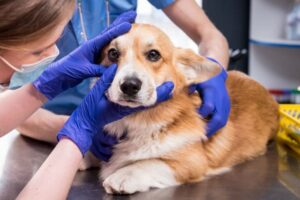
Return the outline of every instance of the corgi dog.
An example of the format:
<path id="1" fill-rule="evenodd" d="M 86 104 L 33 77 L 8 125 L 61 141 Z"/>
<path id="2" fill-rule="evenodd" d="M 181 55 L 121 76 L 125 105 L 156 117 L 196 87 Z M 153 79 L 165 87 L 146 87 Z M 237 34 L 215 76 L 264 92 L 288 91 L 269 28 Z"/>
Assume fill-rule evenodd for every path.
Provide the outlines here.
<path id="1" fill-rule="evenodd" d="M 131 115 L 105 126 L 106 132 L 119 138 L 126 132 L 127 136 L 113 147 L 113 155 L 108 162 L 101 162 L 100 178 L 107 193 L 116 193 L 129 194 L 146 191 L 152 188 L 163 188 L 187 183 L 200 181 L 209 176 L 225 172 L 235 165 L 265 153 L 268 141 L 275 137 L 278 125 L 278 105 L 265 88 L 244 74 L 236 71 L 228 72 L 228 77 L 226 81 L 226 85 L 231 101 L 231 109 L 228 123 L 210 138 L 206 139 L 206 129 L 207 121 L 198 114 L 197 110 L 201 105 L 201 98 L 197 92 L 191 94 L 188 89 L 191 84 L 203 82 L 219 74 L 222 69 L 220 65 L 206 58 L 195 53 L 191 50 L 174 47 L 167 35 L 154 26 L 145 24 L 134 24 L 129 32 L 115 39 L 102 51 L 101 64 L 107 66 L 113 63 L 118 63 L 118 70 L 112 83 L 107 92 L 107 96 L 110 101 L 125 106 L 134 107 L 154 105 L 157 97 L 156 88 L 166 81 L 172 81 L 175 85 L 172 98 L 143 111 Z M 90 158 L 91 154 L 86 156 L 80 169 L 90 167 L 94 159 Z"/>

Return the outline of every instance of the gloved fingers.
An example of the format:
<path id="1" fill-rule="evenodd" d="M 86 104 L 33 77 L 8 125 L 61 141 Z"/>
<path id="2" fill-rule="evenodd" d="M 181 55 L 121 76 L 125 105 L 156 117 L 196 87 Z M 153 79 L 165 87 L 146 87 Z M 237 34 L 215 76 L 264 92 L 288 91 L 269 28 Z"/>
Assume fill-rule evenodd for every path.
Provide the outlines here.
<path id="1" fill-rule="evenodd" d="M 98 64 L 91 64 L 89 65 L 88 65 L 84 71 L 85 78 L 95 77 L 99 77 L 103 75 L 102 74 L 106 71 L 105 70 L 108 68 Z"/>
<path id="2" fill-rule="evenodd" d="M 108 155 L 112 155 L 113 149 L 113 148 L 114 147 L 110 146 L 96 145 L 100 147 L 98 150 L 99 154 L 101 151 L 101 154 Z"/>
<path id="3" fill-rule="evenodd" d="M 216 106 L 213 101 L 214 98 L 217 98 L 213 96 L 213 93 L 209 91 L 205 91 L 207 92 L 203 93 L 202 98 L 202 104 L 198 110 L 198 112 L 203 118 L 207 118 L 208 116 L 213 114 L 216 110 Z"/>
<path id="4" fill-rule="evenodd" d="M 124 22 L 133 23 L 134 23 L 136 18 L 137 14 L 135 11 L 130 11 L 123 13 L 115 19 L 109 27 L 109 29 L 113 27 L 114 26 L 115 26 Z"/>
<path id="5" fill-rule="evenodd" d="M 204 118 L 206 118 L 213 114 L 215 112 L 215 108 L 214 104 L 213 104 L 210 102 L 203 102 L 199 109 L 198 108 L 198 113 Z"/>
<path id="6" fill-rule="evenodd" d="M 161 85 L 156 88 L 157 96 L 157 98 L 156 103 L 160 103 L 167 100 L 172 97 L 172 92 L 174 88 L 174 83 L 169 81 L 167 82 L 165 82 Z"/>
<path id="7" fill-rule="evenodd" d="M 111 154 L 112 156 L 113 146 L 111 146 L 103 145 L 101 141 L 97 138 L 97 140 L 94 139 L 96 138 L 94 138 L 92 146 L 91 145 L 90 150 L 96 157 L 100 157 L 100 153 L 102 155 L 111 156 Z"/>
<path id="8" fill-rule="evenodd" d="M 215 132 L 226 125 L 226 121 L 224 117 L 222 117 L 222 115 L 218 113 L 215 113 L 210 120 L 207 125 L 207 134 L 206 134 L 208 138 L 212 136 Z"/>
<path id="9" fill-rule="evenodd" d="M 94 39 L 88 42 L 91 47 L 92 55 L 97 56 L 98 56 L 104 46 L 108 44 L 110 41 L 119 36 L 129 31 L 131 27 L 131 24 L 127 22 L 123 22 L 125 23 L 118 24 L 117 26 L 111 28 L 107 31 Z"/>
<path id="10" fill-rule="evenodd" d="M 105 103 L 109 102 L 102 99 L 106 98 L 105 93 L 110 86 L 113 80 L 117 70 L 117 66 L 116 64 L 112 64 L 109 68 L 107 68 L 99 80 L 97 80 L 95 84 L 89 93 L 84 99 L 82 103 L 81 104 L 83 108 L 85 104 L 85 109 L 89 109 L 91 111 L 92 108 L 90 107 L 95 106 L 102 102 L 102 104 L 104 105 L 103 103 Z"/>
<path id="11" fill-rule="evenodd" d="M 117 70 L 117 66 L 116 64 L 112 64 L 111 66 L 107 68 L 101 77 L 100 80 L 98 80 L 92 90 L 97 90 L 99 94 L 100 97 L 104 96 L 104 95 L 106 91 L 110 86 L 113 80 Z"/>
<path id="12" fill-rule="evenodd" d="M 105 33 L 106 32 L 115 26 L 124 22 L 126 22 L 131 23 L 131 24 L 135 22 L 135 17 L 136 19 L 137 13 L 134 11 L 129 11 L 125 12 L 120 15 L 105 29 L 104 30 L 102 33 Z"/>
<path id="13" fill-rule="evenodd" d="M 118 143 L 118 142 L 117 138 L 113 136 L 108 134 L 104 131 L 102 132 L 97 134 L 94 139 L 94 142 L 99 143 L 100 143 L 104 146 L 112 146 Z"/>
<path id="14" fill-rule="evenodd" d="M 96 145 L 92 145 L 92 146 L 90 150 L 92 154 L 100 160 L 107 162 L 110 158 L 112 156 L 112 152 L 111 154 L 107 154 L 103 153 L 96 148 L 97 147 Z"/>

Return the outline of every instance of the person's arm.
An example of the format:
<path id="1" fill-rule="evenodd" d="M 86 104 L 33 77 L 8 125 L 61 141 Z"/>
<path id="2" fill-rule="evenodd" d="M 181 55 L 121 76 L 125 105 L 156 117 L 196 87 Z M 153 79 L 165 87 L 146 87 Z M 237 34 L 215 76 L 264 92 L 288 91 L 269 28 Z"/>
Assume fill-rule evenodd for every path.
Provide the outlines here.
<path id="1" fill-rule="evenodd" d="M 229 57 L 229 50 L 228 43 L 226 39 L 222 34 L 213 24 L 208 18 L 201 7 L 200 8 L 194 0 L 176 0 L 175 2 L 163 9 L 166 15 L 188 35 L 193 41 L 199 45 L 200 49 L 200 53 L 206 56 L 214 58 L 220 62 L 224 67 L 228 67 Z"/>
<path id="2" fill-rule="evenodd" d="M 42 106 L 47 99 L 45 96 L 40 93 L 34 88 L 32 84 L 29 84 L 11 92 L 10 90 L 0 94 L 0 107 L 1 105 L 0 114 L 0 137 L 4 135 L 9 132 L 20 124 L 31 115 L 40 107 Z"/>
<path id="3" fill-rule="evenodd" d="M 138 111 L 145 109 L 145 107 L 135 108 L 123 107 L 111 102 L 106 98 L 105 93 L 110 86 L 117 70 L 117 66 L 113 65 L 105 71 L 101 78 L 97 82 L 89 94 L 85 97 L 80 105 L 72 114 L 64 126 L 58 133 L 57 137 L 59 141 L 55 148 L 37 172 L 21 192 L 17 198 L 18 199 L 66 199 L 69 190 L 83 155 L 90 149 L 94 136 L 106 125 L 114 121 L 119 120 L 126 116 Z M 171 97 L 171 92 L 174 87 L 174 83 L 166 82 L 157 88 L 157 103 L 167 100 Z"/>
<path id="4" fill-rule="evenodd" d="M 56 143 L 57 142 L 56 135 L 63 126 L 67 120 L 69 116 L 63 115 L 58 115 L 44 109 L 39 108 L 35 113 L 34 113 L 23 123 L 16 129 L 23 135 L 39 140 L 52 143 Z"/>
<path id="5" fill-rule="evenodd" d="M 82 160 L 82 154 L 78 147 L 71 140 L 64 138 L 66 139 L 61 139 L 49 156 L 39 169 L 32 179 L 28 183 L 16 199 L 27 199 L 31 200 L 38 199 L 36 200 L 44 199 L 42 200 L 62 199 L 66 199 L 69 190 L 81 160 Z"/>
<path id="6" fill-rule="evenodd" d="M 194 0 L 177 0 L 165 8 L 163 10 L 167 16 L 185 32 L 188 36 L 192 38 L 194 42 L 198 44 L 200 49 L 200 54 L 215 59 L 226 69 L 229 63 L 229 49 L 227 40 L 208 18 L 201 7 L 198 6 Z M 229 117 L 230 109 L 230 101 L 226 87 L 226 81 L 227 75 L 225 70 L 222 70 L 222 73 L 203 83 L 197 83 L 198 92 L 202 100 L 202 104 L 198 111 L 202 118 L 209 118 L 206 129 L 208 138 L 214 134 L 214 133 L 225 125 Z"/>

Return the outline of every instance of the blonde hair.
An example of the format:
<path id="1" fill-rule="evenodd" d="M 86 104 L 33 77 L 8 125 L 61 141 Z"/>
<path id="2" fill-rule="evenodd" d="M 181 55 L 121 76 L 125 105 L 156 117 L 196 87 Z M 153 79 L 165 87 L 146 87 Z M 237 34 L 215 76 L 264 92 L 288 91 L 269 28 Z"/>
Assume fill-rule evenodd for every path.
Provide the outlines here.
<path id="1" fill-rule="evenodd" d="M 73 11 L 75 4 L 75 0 L 8 0 L 0 0 L 0 49 L 10 49 L 16 46 L 20 45 L 40 39 L 43 36 L 48 33 L 60 23 L 62 19 L 63 19 Z"/>

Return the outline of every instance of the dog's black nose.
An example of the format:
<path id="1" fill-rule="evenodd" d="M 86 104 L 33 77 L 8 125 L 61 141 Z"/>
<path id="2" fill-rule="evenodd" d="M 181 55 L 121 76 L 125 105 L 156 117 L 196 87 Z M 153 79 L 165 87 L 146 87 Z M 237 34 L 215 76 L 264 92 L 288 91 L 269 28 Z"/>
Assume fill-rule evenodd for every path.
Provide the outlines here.
<path id="1" fill-rule="evenodd" d="M 141 88 L 142 83 L 139 79 L 135 77 L 130 77 L 132 78 L 126 78 L 124 82 L 122 83 L 120 87 L 122 92 L 127 95 L 129 96 L 133 96 L 137 94 Z"/>

